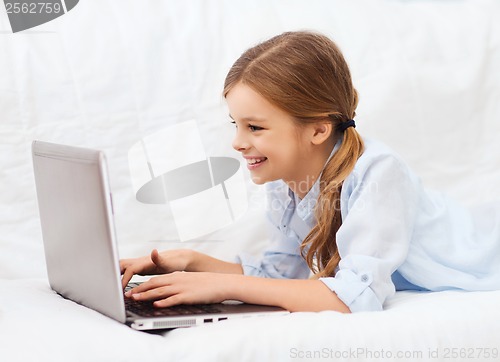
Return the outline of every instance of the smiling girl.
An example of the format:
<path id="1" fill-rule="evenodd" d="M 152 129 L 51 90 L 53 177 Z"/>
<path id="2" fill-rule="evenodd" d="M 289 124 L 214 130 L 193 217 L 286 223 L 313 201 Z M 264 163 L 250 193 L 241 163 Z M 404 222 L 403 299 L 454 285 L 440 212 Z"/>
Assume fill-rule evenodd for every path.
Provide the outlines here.
<path id="1" fill-rule="evenodd" d="M 361 137 L 355 129 L 354 118 L 358 100 L 347 64 L 337 46 L 327 37 L 313 32 L 288 32 L 272 38 L 246 51 L 234 64 L 226 77 L 224 93 L 236 131 L 232 146 L 245 157 L 253 182 L 266 185 L 268 196 L 268 219 L 272 223 L 274 232 L 261 259 L 241 254 L 238 263 L 226 262 L 192 250 L 152 251 L 151 256 L 120 261 L 124 287 L 134 274 L 150 275 L 160 274 L 128 292 L 125 296 L 138 300 L 155 300 L 155 306 L 164 307 L 184 303 L 212 303 L 234 298 L 249 303 L 280 306 L 291 311 L 334 310 L 344 312 L 382 310 L 385 301 L 398 289 L 441 290 L 448 289 L 485 290 L 500 289 L 500 211 L 498 207 L 480 215 L 474 214 L 443 195 L 423 188 L 418 178 L 396 153 L 381 143 Z"/>

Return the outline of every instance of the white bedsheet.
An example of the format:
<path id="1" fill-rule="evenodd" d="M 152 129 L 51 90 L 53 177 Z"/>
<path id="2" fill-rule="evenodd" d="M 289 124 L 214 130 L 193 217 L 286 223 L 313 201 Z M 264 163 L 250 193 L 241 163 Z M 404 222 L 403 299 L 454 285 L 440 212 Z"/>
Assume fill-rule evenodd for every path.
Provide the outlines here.
<path id="1" fill-rule="evenodd" d="M 28 279 L 24 280 L 0 281 L 0 348 L 3 360 L 15 362 L 36 361 L 66 362 L 71 361 L 256 361 L 299 361 L 320 360 L 353 361 L 378 360 L 411 361 L 468 360 L 491 361 L 500 360 L 499 349 L 500 324 L 492 321 L 500 321 L 500 291 L 477 293 L 450 291 L 435 293 L 401 292 L 391 299 L 384 312 L 361 313 L 350 315 L 333 312 L 309 313 L 295 313 L 285 316 L 247 318 L 160 333 L 148 333 L 135 331 L 98 313 L 64 299 L 52 292 L 45 280 Z M 476 358 L 451 358 L 456 354 Z"/>
<path id="2" fill-rule="evenodd" d="M 231 64 L 245 49 L 266 38 L 288 30 L 313 29 L 331 36 L 340 46 L 348 60 L 360 98 L 356 119 L 358 131 L 367 136 L 382 140 L 398 151 L 421 176 L 425 185 L 445 191 L 468 205 L 500 201 L 500 142 L 500 0 L 350 0 L 287 0 L 191 0 L 187 1 L 169 0 L 83 0 L 67 14 L 40 27 L 12 35 L 5 12 L 0 8 L 0 361 L 267 361 L 312 360 L 387 360 L 401 361 L 500 360 L 491 353 L 500 346 L 500 292 L 470 293 L 455 291 L 436 293 L 398 293 L 386 306 L 385 312 L 344 315 L 332 312 L 298 313 L 283 317 L 228 321 L 218 324 L 171 331 L 162 335 L 136 332 L 101 315 L 57 296 L 48 287 L 29 146 L 34 139 L 105 149 L 109 161 L 120 253 L 122 257 L 143 255 L 155 247 L 162 249 L 188 247 L 230 260 L 240 251 L 258 254 L 265 245 L 262 189 L 253 185 L 245 171 L 250 209 L 233 224 L 206 236 L 211 241 L 172 242 L 177 236 L 170 209 L 165 205 L 143 205 L 135 199 L 127 159 L 128 150 L 142 138 L 176 123 L 196 119 L 207 155 L 239 157 L 231 147 L 233 131 L 221 93 L 224 78 Z M 414 359 L 395 354 L 415 351 Z"/>

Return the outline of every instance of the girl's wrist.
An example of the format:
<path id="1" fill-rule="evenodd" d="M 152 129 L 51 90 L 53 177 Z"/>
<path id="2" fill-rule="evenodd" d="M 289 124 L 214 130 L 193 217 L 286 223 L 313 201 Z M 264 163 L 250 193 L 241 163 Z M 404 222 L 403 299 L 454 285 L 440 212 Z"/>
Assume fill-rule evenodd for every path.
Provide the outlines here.
<path id="1" fill-rule="evenodd" d="M 188 249 L 186 249 L 185 252 L 185 267 L 184 271 L 193 272 L 199 271 L 203 271 L 204 270 L 200 270 L 200 261 L 202 254 L 194 250 Z"/>
<path id="2" fill-rule="evenodd" d="M 241 275 L 237 274 L 220 274 L 221 281 L 220 286 L 221 284 L 221 292 L 223 300 L 242 300 L 239 296 L 238 290 L 238 286 L 240 285 L 239 281 L 241 281 Z"/>
<path id="3" fill-rule="evenodd" d="M 241 265 L 236 263 L 227 262 L 193 250 L 191 250 L 186 259 L 188 262 L 186 271 L 197 272 L 213 272 L 231 274 L 242 274 L 243 272 Z"/>

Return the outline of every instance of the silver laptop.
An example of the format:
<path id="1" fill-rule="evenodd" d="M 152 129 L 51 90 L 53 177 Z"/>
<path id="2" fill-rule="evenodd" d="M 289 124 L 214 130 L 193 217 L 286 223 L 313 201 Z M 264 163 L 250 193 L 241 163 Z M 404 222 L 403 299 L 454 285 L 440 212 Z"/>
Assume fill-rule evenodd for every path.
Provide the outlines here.
<path id="1" fill-rule="evenodd" d="M 124 297 L 122 288 L 116 237 L 113 216 L 112 194 L 110 189 L 105 154 L 101 151 L 38 141 L 33 141 L 32 148 L 35 180 L 49 283 L 52 289 L 64 297 L 90 308 L 139 330 L 164 329 L 193 326 L 205 323 L 212 323 L 231 318 L 283 314 L 289 313 L 281 308 L 230 302 L 202 305 L 183 305 L 166 308 L 154 308 L 151 302 L 134 302 Z"/>

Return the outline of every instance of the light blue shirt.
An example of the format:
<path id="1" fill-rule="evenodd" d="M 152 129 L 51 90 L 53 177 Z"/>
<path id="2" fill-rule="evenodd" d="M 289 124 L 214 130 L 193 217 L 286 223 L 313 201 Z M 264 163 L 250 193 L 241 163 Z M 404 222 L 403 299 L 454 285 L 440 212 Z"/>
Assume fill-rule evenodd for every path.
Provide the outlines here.
<path id="1" fill-rule="evenodd" d="M 342 224 L 337 233 L 337 244 L 341 259 L 334 277 L 320 278 L 353 312 L 382 310 L 384 302 L 398 290 L 414 289 L 435 291 L 451 289 L 474 290 L 491 290 L 500 289 L 500 205 L 489 205 L 473 210 L 469 210 L 442 194 L 431 190 L 424 189 L 419 179 L 408 167 L 397 154 L 380 142 L 365 139 L 365 151 L 358 160 L 353 170 L 343 183 L 341 194 L 341 208 Z M 300 254 L 300 244 L 315 223 L 314 208 L 319 192 L 319 182 L 315 183 L 307 195 L 300 201 L 282 180 L 267 183 L 268 199 L 268 219 L 270 223 L 271 243 L 261 259 L 246 254 L 238 256 L 245 274 L 264 277 L 304 279 L 310 277 L 310 270 Z M 332 153 L 339 147 L 338 143 Z"/>

